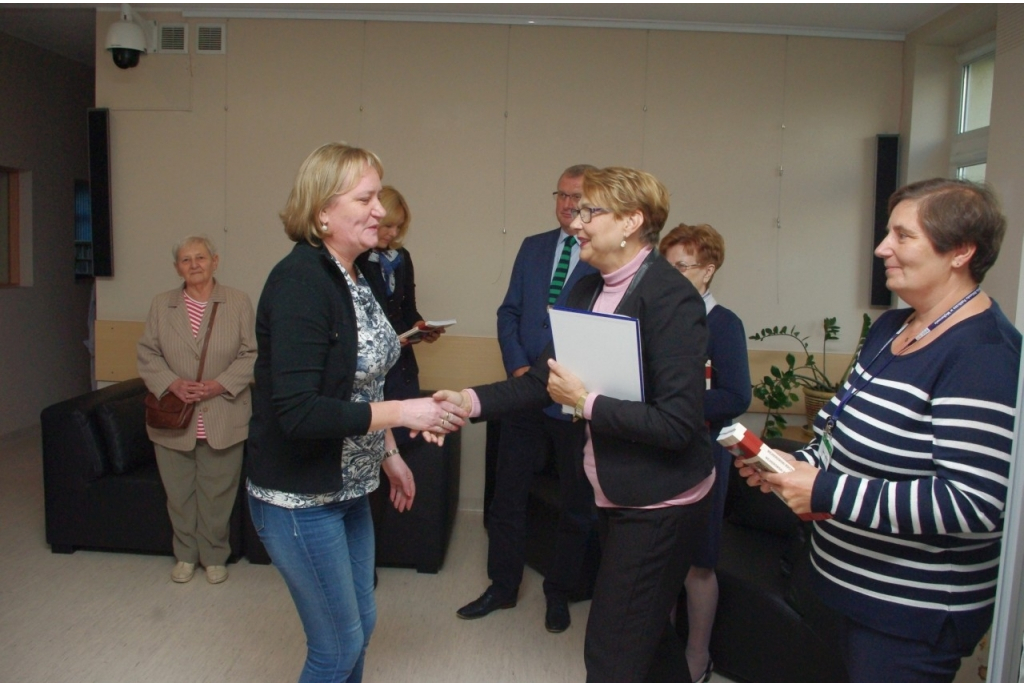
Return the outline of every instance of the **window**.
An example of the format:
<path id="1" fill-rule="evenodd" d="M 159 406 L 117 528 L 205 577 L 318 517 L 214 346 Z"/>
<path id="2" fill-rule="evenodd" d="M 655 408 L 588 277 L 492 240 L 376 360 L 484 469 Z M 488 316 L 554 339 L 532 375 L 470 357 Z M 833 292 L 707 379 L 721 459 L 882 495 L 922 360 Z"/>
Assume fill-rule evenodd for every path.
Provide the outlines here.
<path id="1" fill-rule="evenodd" d="M 11 285 L 18 285 L 20 281 L 20 212 L 18 173 L 14 170 L 0 167 L 0 286 Z"/>
<path id="2" fill-rule="evenodd" d="M 993 79 L 995 63 L 995 58 L 993 54 L 989 54 L 966 64 L 962 67 L 962 74 L 959 133 L 964 133 L 989 126 L 989 122 L 993 88 Z"/>
<path id="3" fill-rule="evenodd" d="M 75 278 L 93 277 L 92 242 L 92 226 L 90 189 L 88 181 L 76 180 L 74 184 L 75 202 Z"/>
<path id="4" fill-rule="evenodd" d="M 961 65 L 960 94 L 956 133 L 952 144 L 951 171 L 958 178 L 981 182 L 985 181 L 989 126 L 995 66 L 995 58 L 992 45 L 989 41 L 963 51 L 959 57 Z"/>

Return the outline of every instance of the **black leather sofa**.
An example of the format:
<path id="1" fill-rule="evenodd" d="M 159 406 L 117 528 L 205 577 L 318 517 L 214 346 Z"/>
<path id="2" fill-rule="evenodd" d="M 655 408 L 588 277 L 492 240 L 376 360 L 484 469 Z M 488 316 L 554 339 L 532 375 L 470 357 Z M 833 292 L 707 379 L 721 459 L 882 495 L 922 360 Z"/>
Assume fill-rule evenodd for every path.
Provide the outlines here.
<path id="1" fill-rule="evenodd" d="M 43 451 L 46 540 L 54 553 L 73 553 L 77 548 L 173 555 L 172 531 L 166 508 L 166 495 L 157 468 L 154 449 L 146 433 L 143 399 L 147 389 L 141 379 L 129 380 L 46 407 L 41 414 Z M 422 572 L 437 572 L 443 562 L 457 509 L 460 479 L 461 436 L 457 433 L 447 436 L 443 449 L 418 441 L 402 451 L 417 480 L 417 494 L 413 509 L 400 515 L 388 504 L 377 524 L 378 564 L 413 567 Z M 230 525 L 231 561 L 244 555 L 253 563 L 270 564 L 270 558 L 256 533 L 249 516 L 242 477 Z M 378 497 L 386 504 L 387 488 L 380 488 Z"/>
<path id="2" fill-rule="evenodd" d="M 776 497 L 746 485 L 732 469 L 717 574 L 720 592 L 710 648 L 716 671 L 736 681 L 761 682 L 843 682 L 849 680 L 838 647 L 838 617 L 820 602 L 809 586 L 809 525 L 802 522 Z M 526 555 L 528 564 L 543 575 L 549 558 L 559 511 L 557 473 L 552 463 L 540 464 L 529 494 Z M 661 654 L 650 679 L 668 682 L 688 682 L 689 676 L 680 655 Z M 494 468 L 501 423 L 493 420 L 487 424 L 485 514 L 494 490 Z M 573 599 L 590 598 L 600 555 L 595 535 L 594 545 L 588 552 L 585 577 Z M 686 594 L 684 589 L 677 606 L 677 630 L 684 642 L 687 636 Z M 804 444 L 787 440 L 768 440 L 771 446 L 791 452 Z"/>
<path id="3" fill-rule="evenodd" d="M 46 407 L 41 414 L 43 453 L 46 540 L 54 553 L 71 553 L 80 548 L 116 551 L 144 552 L 172 555 L 172 530 L 166 508 L 166 496 L 157 468 L 153 446 L 146 435 L 143 402 L 146 389 L 141 379 L 133 379 Z M 241 516 L 242 499 L 240 490 L 232 517 L 230 539 L 234 559 L 242 555 Z"/>
<path id="4" fill-rule="evenodd" d="M 808 585 L 811 569 L 809 556 L 810 524 L 801 522 L 777 497 L 748 486 L 733 468 L 730 478 L 719 563 L 716 570 L 719 586 L 719 598 L 710 648 L 716 671 L 736 681 L 763 682 L 843 682 L 848 680 L 838 645 L 839 618 L 820 602 Z M 677 606 L 677 629 L 684 641 L 687 635 L 685 589 Z M 767 441 L 770 446 L 790 452 L 804 444 L 781 439 Z"/>

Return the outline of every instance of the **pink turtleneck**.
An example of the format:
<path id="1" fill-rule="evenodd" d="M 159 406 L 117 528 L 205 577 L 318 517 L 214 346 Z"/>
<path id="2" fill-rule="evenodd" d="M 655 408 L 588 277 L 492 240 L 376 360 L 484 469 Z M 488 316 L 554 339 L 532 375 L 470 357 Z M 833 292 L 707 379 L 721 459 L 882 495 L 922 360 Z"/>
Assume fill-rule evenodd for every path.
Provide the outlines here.
<path id="1" fill-rule="evenodd" d="M 599 313 L 613 313 L 623 298 L 636 273 L 653 248 L 645 247 L 628 263 L 619 269 L 608 274 L 602 274 L 604 285 L 593 306 L 593 311 Z M 588 422 L 586 429 L 587 439 L 584 448 L 584 470 L 594 489 L 596 506 L 607 508 L 620 507 L 605 496 L 599 482 L 589 423 L 597 393 L 592 392 L 588 394 L 583 413 Z M 688 505 L 701 500 L 711 489 L 715 480 L 714 469 L 709 476 L 692 488 L 670 499 L 663 502 L 638 508 L 650 509 Z"/>

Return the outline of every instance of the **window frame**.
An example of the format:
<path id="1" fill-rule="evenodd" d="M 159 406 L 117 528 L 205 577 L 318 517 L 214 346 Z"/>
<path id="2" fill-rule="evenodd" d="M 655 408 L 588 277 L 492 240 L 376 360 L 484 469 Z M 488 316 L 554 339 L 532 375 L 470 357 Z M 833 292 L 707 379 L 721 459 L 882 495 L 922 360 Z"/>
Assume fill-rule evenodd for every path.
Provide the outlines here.
<path id="1" fill-rule="evenodd" d="M 21 236 L 20 232 L 21 222 L 21 216 L 20 212 L 21 202 L 19 176 L 18 170 L 6 167 L 0 167 L 0 171 L 7 176 L 7 206 L 0 209 L 7 216 L 8 224 L 6 234 L 7 246 L 8 278 L 4 281 L 0 281 L 0 287 L 16 287 L 21 285 L 21 275 L 20 271 L 21 259 Z"/>
<path id="2" fill-rule="evenodd" d="M 962 47 L 957 56 L 959 89 L 956 105 L 955 129 L 953 133 L 950 149 L 950 177 L 961 178 L 965 168 L 987 163 L 990 126 L 981 127 L 963 132 L 967 117 L 969 92 L 969 75 L 971 65 L 995 56 L 995 45 L 994 34 L 986 34 Z"/>

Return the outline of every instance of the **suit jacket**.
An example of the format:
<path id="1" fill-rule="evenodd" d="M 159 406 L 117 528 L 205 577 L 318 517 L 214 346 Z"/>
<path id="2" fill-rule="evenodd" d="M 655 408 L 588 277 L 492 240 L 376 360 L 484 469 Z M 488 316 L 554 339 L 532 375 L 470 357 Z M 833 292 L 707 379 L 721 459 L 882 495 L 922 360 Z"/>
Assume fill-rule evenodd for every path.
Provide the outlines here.
<path id="1" fill-rule="evenodd" d="M 691 283 L 654 250 L 644 263 L 648 266 L 615 311 L 639 319 L 646 402 L 626 401 L 600 395 L 595 399 L 589 425 L 600 486 L 610 500 L 622 506 L 639 507 L 660 503 L 693 487 L 710 474 L 713 467 L 711 445 L 704 421 L 703 401 L 706 352 L 708 338 L 704 302 Z M 526 375 L 475 389 L 481 404 L 481 419 L 493 418 L 506 412 L 545 405 L 551 401 L 547 393 L 547 358 L 553 355 L 553 346 L 549 346 Z M 594 273 L 580 280 L 569 295 L 567 307 L 588 310 L 604 282 L 601 275 Z"/>
<path id="2" fill-rule="evenodd" d="M 390 298 L 386 293 L 384 278 L 379 264 L 369 261 L 369 256 L 372 250 L 361 254 L 355 261 L 396 333 L 400 334 L 413 327 L 422 318 L 417 309 L 415 295 L 415 278 L 413 264 L 408 251 L 401 247 L 402 263 L 394 270 L 395 286 Z M 402 347 L 398 362 L 389 371 L 386 378 L 384 393 L 385 400 L 399 400 L 419 397 L 418 364 L 411 344 Z M 407 428 L 400 431 L 407 434 Z"/>
<path id="3" fill-rule="evenodd" d="M 251 407 L 250 387 L 257 351 L 254 330 L 254 311 L 247 293 L 216 283 L 197 336 L 193 335 L 181 287 L 162 293 L 153 298 L 144 332 L 137 345 L 137 361 L 139 374 L 149 390 L 160 397 L 177 378 L 195 381 L 213 304 L 219 303 L 205 362 L 202 380 L 217 380 L 226 390 L 223 394 L 197 403 L 195 411 L 202 413 L 209 445 L 217 449 L 223 449 L 247 439 Z M 190 426 L 182 430 L 158 429 L 147 426 L 147 431 L 152 441 L 170 449 L 189 451 L 194 449 L 196 440 L 196 416 Z"/>
<path id="4" fill-rule="evenodd" d="M 350 401 L 357 366 L 358 336 L 354 303 L 346 281 L 325 247 L 301 242 L 271 270 L 257 306 L 256 335 L 259 353 L 255 367 L 255 384 L 246 465 L 248 476 L 256 485 L 291 493 L 312 494 L 336 492 L 342 489 L 341 457 L 344 437 L 367 434 L 371 419 L 370 403 Z"/>
<path id="5" fill-rule="evenodd" d="M 497 334 L 506 373 L 510 376 L 513 371 L 524 366 L 531 366 L 552 341 L 548 311 L 548 292 L 561 228 L 553 230 L 527 237 L 523 242 L 514 262 L 507 293 L 497 312 Z M 556 304 L 563 307 L 573 286 L 584 276 L 597 273 L 593 267 L 580 261 L 568 276 Z M 553 405 L 547 408 L 550 416 L 565 419 L 559 406 Z"/>

